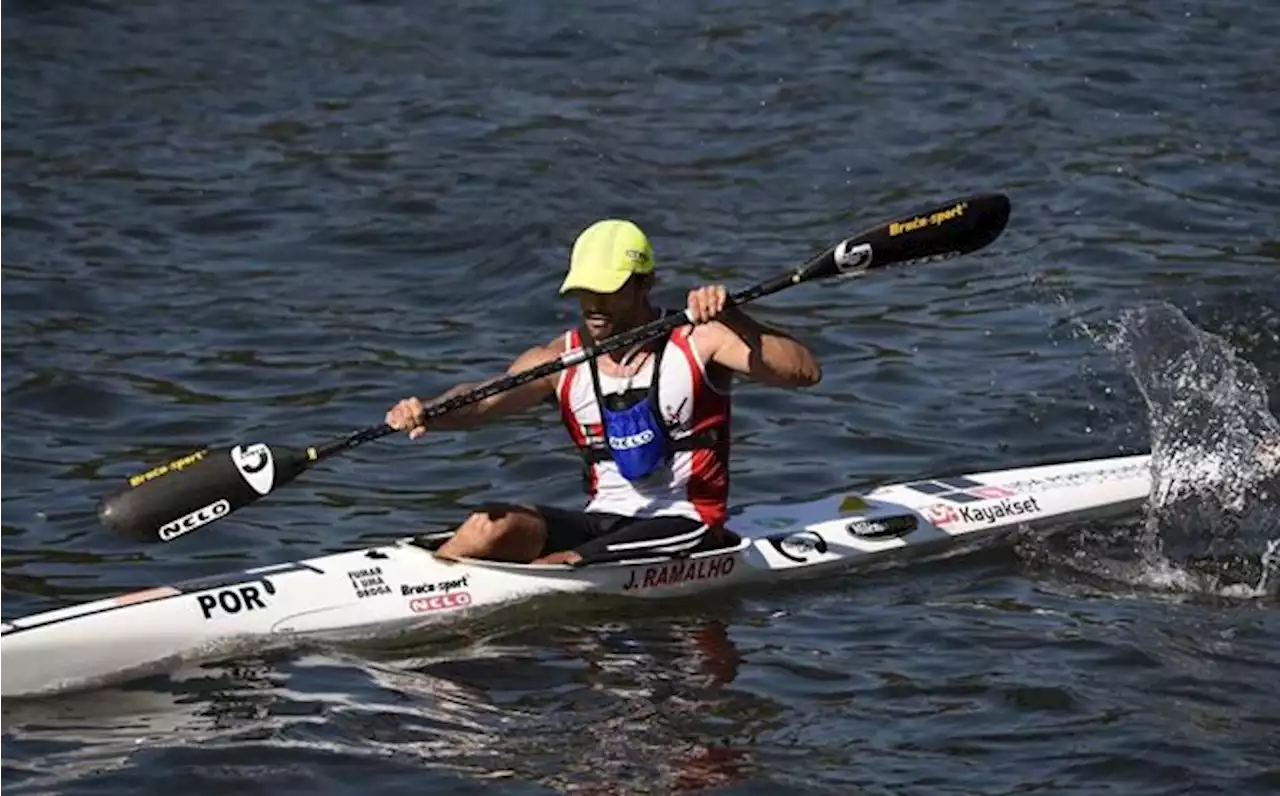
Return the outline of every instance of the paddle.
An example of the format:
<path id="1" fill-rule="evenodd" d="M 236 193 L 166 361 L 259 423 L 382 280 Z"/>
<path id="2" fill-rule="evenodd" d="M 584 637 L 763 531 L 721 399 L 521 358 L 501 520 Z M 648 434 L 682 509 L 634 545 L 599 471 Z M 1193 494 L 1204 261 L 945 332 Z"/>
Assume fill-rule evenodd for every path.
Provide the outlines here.
<path id="1" fill-rule="evenodd" d="M 213 451 L 203 449 L 130 478 L 123 488 L 104 497 L 97 512 L 101 521 L 110 528 L 143 541 L 168 542 L 239 510 L 289 483 L 318 462 L 362 444 L 396 432 L 382 424 L 303 451 L 258 443 Z M 737 306 L 808 281 L 859 276 L 873 269 L 950 258 L 983 248 L 1000 236 L 1010 216 L 1010 200 L 1000 193 L 965 197 L 889 221 L 839 243 L 796 269 L 732 295 L 728 301 Z M 688 322 L 684 314 L 676 314 L 566 353 L 554 361 L 503 377 L 425 408 L 426 421 L 599 356 L 653 338 Z"/>

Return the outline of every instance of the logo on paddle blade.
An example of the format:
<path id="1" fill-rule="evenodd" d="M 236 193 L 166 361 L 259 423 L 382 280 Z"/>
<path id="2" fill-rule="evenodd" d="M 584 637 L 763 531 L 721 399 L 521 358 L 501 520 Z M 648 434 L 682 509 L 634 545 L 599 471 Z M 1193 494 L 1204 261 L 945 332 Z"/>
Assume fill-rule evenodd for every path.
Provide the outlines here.
<path id="1" fill-rule="evenodd" d="M 129 477 L 129 485 L 135 488 L 153 479 L 172 472 L 177 472 L 204 459 L 206 451 L 201 450 L 152 469 L 144 473 Z"/>
<path id="2" fill-rule="evenodd" d="M 245 447 L 237 446 L 229 451 L 233 462 L 248 485 L 261 495 L 266 495 L 272 489 L 274 478 L 274 466 L 272 454 L 269 447 L 261 442 Z"/>
<path id="3" fill-rule="evenodd" d="M 212 522 L 230 513 L 230 503 L 225 499 L 221 499 L 162 526 L 158 531 L 158 536 L 161 541 L 167 542 Z"/>
<path id="4" fill-rule="evenodd" d="M 899 222 L 894 222 L 889 225 L 889 236 L 893 237 L 930 226 L 937 226 L 962 216 L 968 207 L 968 202 L 961 202 L 943 210 L 936 211 L 927 216 L 919 216 Z"/>
<path id="5" fill-rule="evenodd" d="M 847 278 L 854 277 L 866 272 L 872 263 L 873 257 L 872 246 L 867 243 L 852 245 L 848 239 L 839 243 L 834 252 L 834 260 L 840 274 Z"/>

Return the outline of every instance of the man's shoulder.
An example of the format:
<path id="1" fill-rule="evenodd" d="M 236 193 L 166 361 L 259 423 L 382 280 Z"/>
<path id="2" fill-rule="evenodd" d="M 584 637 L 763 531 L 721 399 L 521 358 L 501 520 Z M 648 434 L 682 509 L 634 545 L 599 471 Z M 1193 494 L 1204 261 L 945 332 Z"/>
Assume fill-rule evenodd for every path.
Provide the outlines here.
<path id="1" fill-rule="evenodd" d="M 727 337 L 735 333 L 717 319 L 706 323 L 682 327 L 686 332 L 690 343 L 705 373 L 717 390 L 726 392 L 732 382 L 733 371 L 716 360 L 717 354 Z"/>
<path id="2" fill-rule="evenodd" d="M 513 360 L 508 370 L 509 373 L 515 373 L 544 365 L 559 358 L 566 351 L 566 342 L 563 334 L 556 338 L 525 349 Z M 554 374 L 550 374 L 546 379 L 554 379 Z"/>
<path id="3" fill-rule="evenodd" d="M 549 359 L 557 357 L 564 353 L 568 348 L 568 334 L 562 332 L 554 337 L 541 343 L 536 344 L 529 348 L 524 353 L 525 356 L 541 356 Z"/>

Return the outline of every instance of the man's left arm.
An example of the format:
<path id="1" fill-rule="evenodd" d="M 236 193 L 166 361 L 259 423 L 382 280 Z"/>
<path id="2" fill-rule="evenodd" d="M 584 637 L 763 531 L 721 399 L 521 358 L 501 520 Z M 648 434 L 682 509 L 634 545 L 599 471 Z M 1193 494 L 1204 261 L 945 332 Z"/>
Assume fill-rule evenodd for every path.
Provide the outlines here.
<path id="1" fill-rule="evenodd" d="M 690 293 L 688 305 L 698 326 L 694 331 L 694 341 L 705 359 L 754 381 L 772 386 L 801 388 L 816 385 L 822 377 L 821 367 L 810 349 L 787 332 L 761 323 L 736 307 L 725 308 L 726 295 L 723 286 L 698 288 Z"/>

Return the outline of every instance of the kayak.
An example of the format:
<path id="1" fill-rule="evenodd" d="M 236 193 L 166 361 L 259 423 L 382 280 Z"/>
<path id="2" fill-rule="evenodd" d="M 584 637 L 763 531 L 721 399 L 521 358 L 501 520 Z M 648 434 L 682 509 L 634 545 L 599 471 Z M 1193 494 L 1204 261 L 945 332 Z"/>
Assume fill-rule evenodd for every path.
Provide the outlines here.
<path id="1" fill-rule="evenodd" d="M 811 502 L 746 508 L 734 514 L 719 548 L 688 556 L 591 564 L 587 566 L 506 564 L 477 560 L 444 560 L 435 552 L 448 534 L 403 538 L 395 543 L 161 586 L 0 623 L 0 696 L 31 696 L 109 684 L 187 664 L 232 658 L 241 650 L 259 652 L 299 641 L 375 637 L 473 616 L 541 595 L 577 592 L 653 599 L 754 581 L 779 580 L 890 563 L 897 558 L 951 552 L 1026 525 L 1037 527 L 1122 508 L 1143 500 L 1149 490 L 1144 461 L 1104 460 L 885 486 L 866 495 L 844 495 Z M 302 450 L 257 443 L 214 450 L 205 447 L 132 476 L 98 503 L 98 519 L 111 530 L 141 542 L 170 544 L 270 495 L 325 460 L 398 431 L 385 422 Z M 801 265 L 728 296 L 726 306 L 738 306 L 805 283 L 843 284 L 886 268 L 947 260 L 988 247 L 1003 233 L 1012 207 L 1004 194 L 975 194 L 900 216 L 842 240 Z M 424 406 L 414 420 L 422 424 L 602 356 L 666 335 L 696 319 L 688 311 L 666 315 Z"/>
<path id="2" fill-rule="evenodd" d="M 866 492 L 838 494 L 808 502 L 746 506 L 730 515 L 724 547 L 681 557 L 655 557 L 582 566 L 513 564 L 469 559 L 445 560 L 433 554 L 449 533 L 403 538 L 384 545 L 261 567 L 146 589 L 0 623 L 0 696 L 33 696 L 105 686 L 198 663 L 212 662 L 310 640 L 337 641 L 376 638 L 469 618 L 542 596 L 573 592 L 648 599 L 690 594 L 756 582 L 770 582 L 868 570 L 914 560 L 952 555 L 993 543 L 1021 529 L 1050 534 L 1087 520 L 1133 512 L 1141 507 L 1151 491 L 1150 456 L 1138 455 L 995 471 L 885 485 Z"/>

